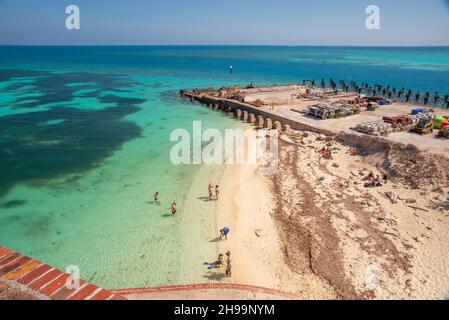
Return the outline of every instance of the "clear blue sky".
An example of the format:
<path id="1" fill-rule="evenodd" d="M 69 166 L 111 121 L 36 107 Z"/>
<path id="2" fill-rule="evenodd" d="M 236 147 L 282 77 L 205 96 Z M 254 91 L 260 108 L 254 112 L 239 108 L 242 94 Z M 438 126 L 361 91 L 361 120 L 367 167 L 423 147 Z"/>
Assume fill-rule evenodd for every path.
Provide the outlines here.
<path id="1" fill-rule="evenodd" d="M 91 45 L 120 44 L 156 45 L 161 44 L 234 44 L 261 45 L 265 44 L 282 45 L 449 45 L 449 0 L 263 0 L 81 0 L 0 0 L 0 44 L 87 44 Z M 65 28 L 65 7 L 71 4 L 79 5 L 81 12 L 81 30 L 68 32 Z M 381 10 L 381 31 L 368 31 L 365 27 L 365 8 L 372 4 L 379 6 Z"/>

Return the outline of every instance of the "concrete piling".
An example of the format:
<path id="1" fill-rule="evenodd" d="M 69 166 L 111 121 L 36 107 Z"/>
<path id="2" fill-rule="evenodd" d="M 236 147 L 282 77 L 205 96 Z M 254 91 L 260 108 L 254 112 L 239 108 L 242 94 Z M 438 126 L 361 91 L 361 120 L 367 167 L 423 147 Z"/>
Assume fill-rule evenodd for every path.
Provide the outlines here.
<path id="1" fill-rule="evenodd" d="M 284 128 L 284 132 L 288 134 L 289 133 L 291 132 L 291 126 L 289 125 L 285 125 Z"/>
<path id="2" fill-rule="evenodd" d="M 235 114 L 236 118 L 240 120 L 242 117 L 242 111 L 240 109 L 236 109 Z"/>
<path id="3" fill-rule="evenodd" d="M 252 124 L 255 124 L 256 123 L 256 119 L 254 114 L 253 113 L 249 113 L 248 122 Z"/>
<path id="4" fill-rule="evenodd" d="M 243 111 L 242 120 L 246 122 L 248 121 L 248 112 L 247 111 Z"/>
<path id="5" fill-rule="evenodd" d="M 264 120 L 263 116 L 259 116 L 261 115 L 257 116 L 257 124 L 256 122 L 257 127 L 261 129 L 262 128 L 264 127 Z"/>
<path id="6" fill-rule="evenodd" d="M 273 124 L 271 118 L 266 118 L 265 121 L 265 128 L 270 129 L 274 128 L 273 127 Z"/>

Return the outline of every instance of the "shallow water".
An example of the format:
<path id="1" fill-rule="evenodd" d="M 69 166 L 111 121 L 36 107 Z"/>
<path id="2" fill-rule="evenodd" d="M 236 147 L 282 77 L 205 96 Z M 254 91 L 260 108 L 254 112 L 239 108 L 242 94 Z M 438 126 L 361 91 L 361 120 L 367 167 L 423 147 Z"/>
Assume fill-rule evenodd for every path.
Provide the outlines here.
<path id="1" fill-rule="evenodd" d="M 201 120 L 204 127 L 223 129 L 242 125 L 222 114 L 182 100 L 176 95 L 179 89 L 255 82 L 259 84 L 286 83 L 321 77 L 405 86 L 415 89 L 448 92 L 449 52 L 448 48 L 430 49 L 409 49 L 232 47 L 0 47 L 0 168 L 0 244 L 62 269 L 70 265 L 80 266 L 82 277 L 106 288 L 144 287 L 208 281 L 202 262 L 215 258 L 218 249 L 211 241 L 216 235 L 215 204 L 204 200 L 208 182 L 219 182 L 224 166 L 173 166 L 169 160 L 171 130 L 178 128 L 191 128 L 193 120 Z M 170 203 L 177 200 L 179 212 L 176 218 L 170 216 Z M 161 205 L 152 203 L 152 193 L 161 192 Z M 228 65 L 234 65 L 234 75 L 228 73 Z"/>

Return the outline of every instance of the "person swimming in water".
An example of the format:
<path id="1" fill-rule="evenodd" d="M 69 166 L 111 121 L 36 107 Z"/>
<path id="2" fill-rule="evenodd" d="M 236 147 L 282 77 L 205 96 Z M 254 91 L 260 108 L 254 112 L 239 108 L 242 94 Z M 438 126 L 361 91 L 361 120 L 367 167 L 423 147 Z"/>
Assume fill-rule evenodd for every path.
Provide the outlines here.
<path id="1" fill-rule="evenodd" d="M 172 214 L 173 216 L 176 215 L 177 211 L 177 205 L 175 201 L 173 201 L 172 206 Z"/>

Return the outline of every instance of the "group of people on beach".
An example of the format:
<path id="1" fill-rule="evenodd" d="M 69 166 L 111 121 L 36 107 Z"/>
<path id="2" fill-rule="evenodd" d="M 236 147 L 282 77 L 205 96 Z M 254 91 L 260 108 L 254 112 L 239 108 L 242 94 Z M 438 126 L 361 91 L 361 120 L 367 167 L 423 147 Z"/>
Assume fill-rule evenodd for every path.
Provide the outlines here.
<path id="1" fill-rule="evenodd" d="M 208 194 L 211 201 L 215 195 L 215 199 L 219 199 L 220 190 L 218 185 L 214 186 L 209 182 L 208 189 Z M 224 266 L 224 255 L 220 253 L 216 261 L 212 263 L 206 263 L 209 267 L 209 269 L 218 269 Z M 231 252 L 227 250 L 226 254 L 227 258 L 226 259 L 226 264 L 225 275 L 229 277 L 232 275 L 232 259 Z M 219 238 L 222 240 L 227 240 L 230 232 L 230 228 L 225 226 L 219 231 L 220 233 Z"/>
<path id="2" fill-rule="evenodd" d="M 328 146 L 323 146 L 323 147 L 320 151 L 320 152 L 322 155 L 324 159 L 331 160 L 332 158 L 332 151 L 330 147 Z"/>
<path id="3" fill-rule="evenodd" d="M 372 172 L 371 171 L 368 175 L 363 178 L 364 184 L 365 187 L 369 188 L 380 187 L 387 183 L 389 179 L 387 175 L 385 175 L 381 179 L 380 175 L 376 175 Z M 331 144 L 329 143 L 328 143 L 319 150 L 319 152 L 325 159 L 330 160 L 334 157 L 332 157 L 333 148 L 331 148 Z M 358 152 L 356 148 L 351 148 L 348 152 L 349 155 L 353 156 L 357 156 Z"/>
<path id="4" fill-rule="evenodd" d="M 225 265 L 224 256 L 223 254 L 219 254 L 217 260 L 211 263 L 206 263 L 204 264 L 208 265 L 209 269 L 218 269 L 223 267 L 226 265 L 226 266 L 225 271 L 225 275 L 229 277 L 232 276 L 232 256 L 230 251 L 226 251 L 226 263 Z"/>
<path id="5" fill-rule="evenodd" d="M 211 263 L 204 263 L 211 269 L 217 269 L 223 267 L 225 264 L 224 259 L 224 255 L 220 254 L 218 258 L 215 262 Z M 226 254 L 227 258 L 226 259 L 226 264 L 225 275 L 230 277 L 232 274 L 232 259 L 231 252 L 227 250 Z M 217 184 L 214 188 L 210 182 L 208 188 L 209 195 L 209 199 L 213 199 L 214 195 L 218 201 L 220 190 Z M 220 231 L 219 239 L 223 240 L 227 240 L 230 229 L 229 227 L 223 227 Z M 174 200 L 171 206 L 171 212 L 174 217 L 177 212 L 177 204 L 175 200 Z M 159 198 L 161 193 L 157 192 L 153 195 L 154 203 L 158 204 L 160 203 Z"/>
<path id="6" fill-rule="evenodd" d="M 215 199 L 218 200 L 219 198 L 219 194 L 220 192 L 219 187 L 217 184 L 214 188 L 211 183 L 209 183 L 208 188 L 209 199 L 212 200 L 215 195 Z"/>
<path id="7" fill-rule="evenodd" d="M 365 183 L 364 186 L 368 188 L 380 187 L 387 183 L 388 181 L 388 176 L 386 175 L 382 178 L 381 179 L 380 175 L 376 175 L 375 177 L 373 172 L 370 172 L 364 179 Z"/>

